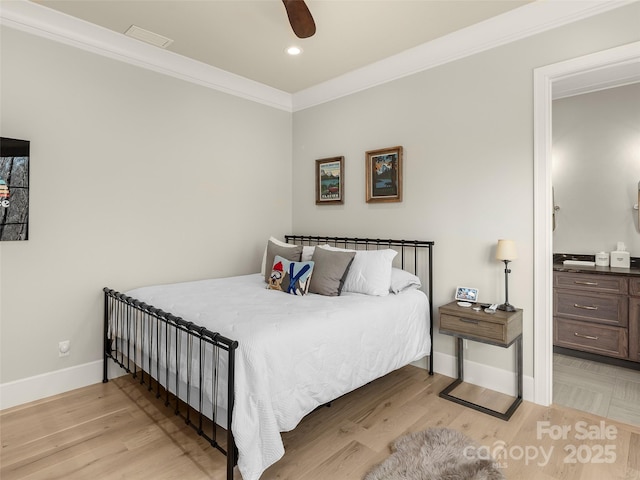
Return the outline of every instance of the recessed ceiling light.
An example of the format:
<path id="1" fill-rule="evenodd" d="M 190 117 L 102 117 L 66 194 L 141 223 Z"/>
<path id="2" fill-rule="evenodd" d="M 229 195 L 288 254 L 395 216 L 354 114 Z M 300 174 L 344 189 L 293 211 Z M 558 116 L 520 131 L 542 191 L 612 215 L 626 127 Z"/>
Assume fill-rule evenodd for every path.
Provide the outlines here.
<path id="1" fill-rule="evenodd" d="M 300 47 L 296 46 L 291 46 L 286 49 L 286 52 L 290 55 L 294 56 L 298 55 L 302 53 L 302 49 Z"/>

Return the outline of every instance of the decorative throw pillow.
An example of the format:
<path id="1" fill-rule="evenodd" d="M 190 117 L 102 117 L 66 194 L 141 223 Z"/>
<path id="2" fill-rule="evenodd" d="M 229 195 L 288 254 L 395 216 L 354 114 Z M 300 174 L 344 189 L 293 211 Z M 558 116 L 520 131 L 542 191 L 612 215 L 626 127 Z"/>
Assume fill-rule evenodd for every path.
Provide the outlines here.
<path id="1" fill-rule="evenodd" d="M 278 246 L 285 248 L 293 248 L 297 247 L 297 245 L 284 242 L 272 236 L 271 235 L 264 249 L 263 256 L 260 273 L 264 276 L 270 274 L 269 270 L 273 264 L 267 262 L 267 253 L 269 242 L 272 242 Z"/>
<path id="2" fill-rule="evenodd" d="M 276 254 L 274 261 L 273 268 L 268 281 L 268 288 L 295 295 L 305 295 L 308 291 L 314 267 L 314 261 L 304 262 L 298 262 L 290 261 Z"/>
<path id="3" fill-rule="evenodd" d="M 271 237 L 268 242 L 264 257 L 263 263 L 265 267 L 268 265 L 270 267 L 263 270 L 265 278 L 265 282 L 269 282 L 269 277 L 271 273 L 271 266 L 273 265 L 275 256 L 279 255 L 284 258 L 291 261 L 301 261 L 302 246 L 294 245 L 285 243 L 278 240 L 273 237 Z"/>
<path id="4" fill-rule="evenodd" d="M 315 264 L 313 276 L 309 291 L 312 293 L 329 296 L 339 296 L 342 290 L 345 279 L 350 266 L 357 252 L 339 251 L 334 251 L 321 247 L 317 247 L 314 252 L 312 258 Z"/>
<path id="5" fill-rule="evenodd" d="M 414 288 L 416 289 L 421 287 L 421 281 L 417 276 L 406 271 L 398 268 L 392 268 L 391 277 L 390 292 L 397 294 L 407 289 Z"/>

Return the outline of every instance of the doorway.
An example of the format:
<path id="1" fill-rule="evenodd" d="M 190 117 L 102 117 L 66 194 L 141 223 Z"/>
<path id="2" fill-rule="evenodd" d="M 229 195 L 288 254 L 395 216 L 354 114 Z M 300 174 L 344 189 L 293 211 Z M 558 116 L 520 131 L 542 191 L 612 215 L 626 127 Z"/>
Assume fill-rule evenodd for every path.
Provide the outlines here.
<path id="1" fill-rule="evenodd" d="M 640 42 L 635 42 L 630 44 L 563 62 L 539 68 L 534 71 L 534 261 L 534 402 L 543 405 L 551 405 L 553 396 L 553 318 L 552 289 L 553 285 L 552 266 L 553 253 L 552 236 L 552 191 L 551 168 L 552 126 L 552 102 L 554 90 L 566 88 L 597 90 L 640 80 Z"/>

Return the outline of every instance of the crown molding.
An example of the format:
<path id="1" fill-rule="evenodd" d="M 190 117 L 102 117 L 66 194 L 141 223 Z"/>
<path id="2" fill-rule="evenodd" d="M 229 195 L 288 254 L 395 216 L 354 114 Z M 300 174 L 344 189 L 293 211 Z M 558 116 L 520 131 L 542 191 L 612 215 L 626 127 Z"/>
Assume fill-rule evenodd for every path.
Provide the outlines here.
<path id="1" fill-rule="evenodd" d="M 407 50 L 398 54 L 293 94 L 293 110 L 297 111 L 305 109 L 432 68 L 506 44 L 633 3 L 639 0 L 594 0 L 590 1 L 540 0 L 525 5 L 500 15 Z"/>
<path id="2" fill-rule="evenodd" d="M 26 0 L 0 0 L 0 24 L 100 55 L 144 68 L 252 101 L 290 112 L 292 108 L 290 94 L 266 85 L 163 49 L 152 46 L 124 35 Z"/>
<path id="3" fill-rule="evenodd" d="M 282 110 L 294 112 L 327 102 L 505 44 L 639 1 L 635 0 L 595 0 L 577 1 L 553 0 L 535 1 L 506 13 L 447 35 L 296 93 L 291 94 L 226 71 L 144 43 L 104 28 L 26 0 L 0 0 L 0 24 L 97 54 Z"/>
<path id="4" fill-rule="evenodd" d="M 630 49 L 635 51 L 635 57 L 627 59 L 623 62 L 619 62 L 613 65 L 604 66 L 600 65 L 596 68 L 568 76 L 555 80 L 553 84 L 552 97 L 553 100 L 579 95 L 596 92 L 608 89 L 640 83 L 640 41 L 633 44 L 629 44 Z"/>

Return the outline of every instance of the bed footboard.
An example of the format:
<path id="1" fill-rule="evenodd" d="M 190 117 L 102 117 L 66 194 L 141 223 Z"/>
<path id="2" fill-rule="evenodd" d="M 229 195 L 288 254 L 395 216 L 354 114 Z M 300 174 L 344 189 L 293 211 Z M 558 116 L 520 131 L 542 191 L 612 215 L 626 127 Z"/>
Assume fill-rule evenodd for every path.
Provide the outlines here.
<path id="1" fill-rule="evenodd" d="M 104 288 L 104 355 L 103 382 L 108 382 L 108 364 L 109 358 L 151 390 L 156 389 L 156 398 L 164 398 L 166 406 L 173 407 L 179 416 L 214 447 L 227 456 L 227 480 L 232 480 L 234 467 L 237 462 L 237 452 L 231 428 L 234 402 L 234 381 L 235 353 L 239 342 L 230 339 L 108 288 Z M 226 414 L 219 414 L 221 409 L 216 399 L 225 398 Z M 207 417 L 211 420 L 212 428 L 205 427 Z M 226 421 L 226 434 L 219 424 Z M 226 448 L 220 443 L 223 437 L 226 441 Z"/>

